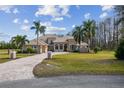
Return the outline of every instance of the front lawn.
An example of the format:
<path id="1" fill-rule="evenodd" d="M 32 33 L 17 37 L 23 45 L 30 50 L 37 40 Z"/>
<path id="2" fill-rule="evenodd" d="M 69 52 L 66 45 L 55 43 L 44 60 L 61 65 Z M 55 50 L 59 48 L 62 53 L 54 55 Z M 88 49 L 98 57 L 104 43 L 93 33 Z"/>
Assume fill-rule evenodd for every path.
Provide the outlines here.
<path id="1" fill-rule="evenodd" d="M 103 51 L 96 54 L 84 53 L 73 53 L 61 55 L 57 55 L 53 56 L 53 59 L 49 60 L 45 60 L 41 63 L 36 66 L 35 66 L 33 71 L 34 75 L 38 77 L 51 76 L 61 75 L 78 74 L 124 74 L 124 61 L 118 60 L 114 57 L 114 52 L 108 51 Z"/>
<path id="2" fill-rule="evenodd" d="M 9 56 L 7 51 L 9 50 L 5 49 L 0 49 L 0 63 L 2 63 L 12 60 L 8 58 L 10 57 Z M 17 54 L 17 58 L 20 58 L 30 56 L 34 54 L 25 54 L 19 53 L 21 54 Z"/>

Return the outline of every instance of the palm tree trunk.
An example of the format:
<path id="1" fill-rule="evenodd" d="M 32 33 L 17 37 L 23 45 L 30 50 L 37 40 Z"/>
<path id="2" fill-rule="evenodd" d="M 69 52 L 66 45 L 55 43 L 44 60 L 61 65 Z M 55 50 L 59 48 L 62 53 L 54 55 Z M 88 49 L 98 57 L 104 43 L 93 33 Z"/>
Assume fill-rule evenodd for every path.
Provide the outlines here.
<path id="1" fill-rule="evenodd" d="M 39 53 L 39 49 L 38 44 L 39 46 L 38 42 L 39 34 L 37 32 L 37 53 Z"/>
<path id="2" fill-rule="evenodd" d="M 88 43 L 90 49 L 91 46 L 90 39 L 88 39 Z"/>

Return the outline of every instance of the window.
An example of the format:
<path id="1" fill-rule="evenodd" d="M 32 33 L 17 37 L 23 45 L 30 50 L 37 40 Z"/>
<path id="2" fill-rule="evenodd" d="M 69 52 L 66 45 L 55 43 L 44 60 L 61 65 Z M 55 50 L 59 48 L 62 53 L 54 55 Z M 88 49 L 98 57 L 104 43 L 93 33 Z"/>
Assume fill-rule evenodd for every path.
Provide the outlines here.
<path id="1" fill-rule="evenodd" d="M 34 49 L 36 49 L 36 46 L 34 45 L 31 47 Z"/>
<path id="2" fill-rule="evenodd" d="M 58 49 L 58 45 L 56 43 L 55 48 L 56 49 Z"/>
<path id="3" fill-rule="evenodd" d="M 63 49 L 63 44 L 60 44 L 60 49 Z"/>
<path id="4" fill-rule="evenodd" d="M 72 50 L 75 50 L 76 46 L 75 48 L 75 45 L 70 45 L 70 49 Z"/>
<path id="5" fill-rule="evenodd" d="M 50 44 L 53 44 L 53 41 L 51 39 Z"/>

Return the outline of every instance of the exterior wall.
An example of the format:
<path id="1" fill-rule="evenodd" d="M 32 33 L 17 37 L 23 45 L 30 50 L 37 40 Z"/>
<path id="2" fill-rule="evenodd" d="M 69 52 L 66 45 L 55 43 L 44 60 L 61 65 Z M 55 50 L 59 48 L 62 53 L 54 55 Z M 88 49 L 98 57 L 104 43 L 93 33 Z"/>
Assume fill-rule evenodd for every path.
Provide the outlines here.
<path id="1" fill-rule="evenodd" d="M 89 51 L 89 50 L 88 46 L 80 46 L 80 50 L 78 50 L 82 53 L 88 53 Z"/>
<path id="2" fill-rule="evenodd" d="M 48 46 L 46 45 L 39 45 L 38 48 L 38 52 L 41 53 L 47 53 L 48 49 Z M 25 45 L 23 49 L 26 50 L 28 48 L 30 48 L 37 49 L 37 45 L 26 45 L 26 47 Z"/>
<path id="3" fill-rule="evenodd" d="M 39 49 L 39 53 L 47 53 L 48 49 L 48 46 L 46 45 L 40 45 Z"/>
<path id="4" fill-rule="evenodd" d="M 72 52 L 76 50 L 76 45 L 72 44 L 62 43 L 55 43 L 54 46 L 54 52 L 64 52 L 65 51 Z"/>
<path id="5" fill-rule="evenodd" d="M 66 51 L 72 52 L 76 50 L 76 45 L 68 44 L 68 50 Z"/>
<path id="6" fill-rule="evenodd" d="M 48 46 L 44 45 L 42 47 L 41 45 L 42 51 L 42 53 L 47 53 L 48 49 Z"/>

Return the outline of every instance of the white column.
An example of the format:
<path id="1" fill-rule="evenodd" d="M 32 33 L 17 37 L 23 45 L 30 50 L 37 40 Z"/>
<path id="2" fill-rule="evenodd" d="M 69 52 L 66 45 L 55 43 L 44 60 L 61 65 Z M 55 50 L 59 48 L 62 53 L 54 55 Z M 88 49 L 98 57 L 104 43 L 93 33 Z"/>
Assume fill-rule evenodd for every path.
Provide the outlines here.
<path id="1" fill-rule="evenodd" d="M 72 48 L 70 44 L 69 47 L 69 51 L 72 51 Z"/>
<path id="2" fill-rule="evenodd" d="M 63 52 L 64 50 L 64 43 L 63 45 Z"/>
<path id="3" fill-rule="evenodd" d="M 55 45 L 57 44 L 54 44 L 54 53 L 55 51 Z"/>
<path id="4" fill-rule="evenodd" d="M 60 44 L 58 44 L 58 53 L 60 50 Z"/>
<path id="5" fill-rule="evenodd" d="M 70 45 L 68 43 L 67 47 L 67 51 L 70 51 Z"/>

